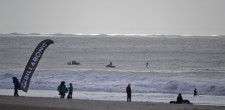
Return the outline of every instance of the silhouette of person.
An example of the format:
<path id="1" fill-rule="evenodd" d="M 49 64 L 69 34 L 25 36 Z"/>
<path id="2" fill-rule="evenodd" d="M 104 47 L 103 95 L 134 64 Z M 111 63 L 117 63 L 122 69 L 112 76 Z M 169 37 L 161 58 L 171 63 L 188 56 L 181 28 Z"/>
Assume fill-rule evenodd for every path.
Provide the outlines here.
<path id="1" fill-rule="evenodd" d="M 65 85 L 65 81 L 62 81 L 60 85 L 59 85 L 57 89 L 59 92 L 59 96 L 60 94 L 61 98 L 64 98 L 65 97 L 65 93 L 69 92 L 68 91 L 68 90 Z"/>
<path id="2" fill-rule="evenodd" d="M 126 87 L 127 97 L 127 102 L 131 102 L 131 86 L 130 88 L 131 84 L 128 84 L 127 89 Z"/>
<path id="3" fill-rule="evenodd" d="M 68 88 L 69 90 L 68 96 L 67 97 L 68 99 L 72 99 L 73 89 L 72 83 L 70 83 L 70 87 Z"/>
<path id="4" fill-rule="evenodd" d="M 20 86 L 19 81 L 17 78 L 17 77 L 12 77 L 14 85 L 14 96 L 19 96 L 18 94 L 19 84 Z"/>
<path id="5" fill-rule="evenodd" d="M 146 66 L 147 69 L 149 63 L 147 61 Z"/>
<path id="6" fill-rule="evenodd" d="M 198 96 L 198 94 L 196 88 L 194 90 L 194 96 Z"/>
<path id="7" fill-rule="evenodd" d="M 180 92 L 177 98 L 177 103 L 181 104 L 183 102 L 183 98 L 181 94 Z"/>
<path id="8" fill-rule="evenodd" d="M 112 63 L 111 60 L 109 65 L 112 66 Z"/>

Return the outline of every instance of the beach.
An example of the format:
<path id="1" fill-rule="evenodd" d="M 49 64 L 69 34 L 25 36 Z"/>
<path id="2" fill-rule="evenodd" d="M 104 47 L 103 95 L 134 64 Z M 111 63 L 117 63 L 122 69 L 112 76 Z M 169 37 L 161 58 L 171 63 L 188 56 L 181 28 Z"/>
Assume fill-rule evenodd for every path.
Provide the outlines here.
<path id="1" fill-rule="evenodd" d="M 52 39 L 55 43 L 47 48 L 32 77 L 29 87 L 29 92 L 25 93 L 19 91 L 19 96 L 33 97 L 58 98 L 57 88 L 61 81 L 65 81 L 67 87 L 70 82 L 74 87 L 74 100 L 91 100 L 114 101 L 125 101 L 126 97 L 126 86 L 131 82 L 132 94 L 132 101 L 138 102 L 163 103 L 167 103 L 176 99 L 178 93 L 181 93 L 184 99 L 188 99 L 192 103 L 196 105 L 221 106 L 225 106 L 225 88 L 224 83 L 225 72 L 224 68 L 225 66 L 224 57 L 225 50 L 224 46 L 225 38 L 221 36 L 214 37 L 206 36 L 202 37 L 198 36 L 192 37 L 177 37 L 161 36 L 137 37 L 121 36 L 113 37 L 105 35 L 93 36 L 78 36 L 68 37 L 46 36 L 39 37 L 25 36 L 12 36 L 2 35 L 0 38 L 0 80 L 0 95 L 12 95 L 14 86 L 12 82 L 12 76 L 21 79 L 24 69 L 32 53 L 39 42 L 45 39 Z M 74 59 L 82 65 L 67 65 L 67 62 L 72 61 Z M 196 87 L 199 94 L 198 98 L 193 96 L 193 91 Z M 111 61 L 115 68 L 109 68 L 105 67 Z M 146 62 L 150 63 L 146 68 Z"/>
<path id="2" fill-rule="evenodd" d="M 135 102 L 115 101 L 108 101 L 88 100 L 69 99 L 51 98 L 30 97 L 22 97 L 4 96 L 0 96 L 0 109 L 3 110 L 26 110 L 24 109 L 31 110 L 70 110 L 68 109 L 77 110 L 224 110 L 225 108 L 225 107 L 219 106 L 198 105 L 180 104 L 157 103 L 145 102 Z"/>
<path id="3" fill-rule="evenodd" d="M 32 1 L 24 0 L 0 0 L 0 12 L 1 16 L 0 23 L 0 110 L 108 110 L 225 110 L 225 21 L 225 14 L 221 11 L 225 9 L 225 0 L 129 0 L 69 0 L 65 2 L 61 0 Z"/>

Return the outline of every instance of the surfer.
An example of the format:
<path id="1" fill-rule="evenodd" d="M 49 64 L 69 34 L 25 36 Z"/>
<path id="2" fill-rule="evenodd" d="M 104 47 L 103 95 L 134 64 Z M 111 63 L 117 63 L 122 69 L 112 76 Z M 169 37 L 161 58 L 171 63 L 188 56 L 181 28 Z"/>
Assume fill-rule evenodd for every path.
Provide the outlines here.
<path id="1" fill-rule="evenodd" d="M 108 67 L 115 68 L 115 66 L 113 66 L 111 60 L 110 63 L 107 65 L 105 66 Z"/>
<path id="2" fill-rule="evenodd" d="M 194 90 L 194 96 L 198 96 L 198 94 L 196 88 Z"/>
<path id="3" fill-rule="evenodd" d="M 147 69 L 149 63 L 147 61 L 146 66 Z"/>

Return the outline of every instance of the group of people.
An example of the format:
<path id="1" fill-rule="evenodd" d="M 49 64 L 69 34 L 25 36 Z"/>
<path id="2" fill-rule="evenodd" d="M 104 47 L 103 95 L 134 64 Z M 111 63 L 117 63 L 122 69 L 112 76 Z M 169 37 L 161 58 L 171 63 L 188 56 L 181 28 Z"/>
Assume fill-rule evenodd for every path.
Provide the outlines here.
<path id="1" fill-rule="evenodd" d="M 65 84 L 65 81 L 62 81 L 60 85 L 59 85 L 57 89 L 59 92 L 60 97 L 63 98 L 65 97 L 66 93 L 68 93 L 67 97 L 68 99 L 72 99 L 73 89 L 72 83 L 69 84 L 71 85 L 67 88 Z M 69 94 L 68 92 L 69 90 Z"/>
<path id="2" fill-rule="evenodd" d="M 181 93 L 179 93 L 176 101 L 170 101 L 173 103 L 179 103 L 177 104 L 188 103 L 189 105 L 190 101 L 186 99 L 184 101 L 182 96 Z M 127 102 L 131 102 L 131 84 L 127 84 L 129 85 L 126 87 L 127 98 Z M 198 96 L 198 93 L 196 87 L 194 90 L 194 96 Z"/>
<path id="3" fill-rule="evenodd" d="M 186 99 L 184 101 L 182 96 L 180 92 L 177 97 L 177 100 L 173 103 L 177 103 L 180 104 L 185 103 L 189 104 L 190 102 L 190 101 Z M 198 93 L 196 87 L 194 90 L 194 96 L 198 96 Z M 174 102 L 172 101 L 171 101 L 172 103 Z"/>
<path id="4" fill-rule="evenodd" d="M 72 83 L 70 83 L 68 89 L 65 85 L 65 81 L 62 81 L 60 85 L 59 85 L 57 89 L 59 92 L 60 97 L 63 98 L 65 97 L 66 93 L 68 93 L 67 97 L 68 99 L 72 99 L 73 90 L 73 86 Z M 14 96 L 19 96 L 18 91 L 20 85 L 19 81 L 17 77 L 12 77 L 14 85 Z"/>
<path id="5" fill-rule="evenodd" d="M 72 99 L 73 90 L 73 86 L 72 83 L 70 83 L 68 88 L 66 87 L 65 82 L 66 81 L 62 81 L 58 87 L 57 89 L 59 92 L 59 94 L 61 98 L 65 98 L 66 93 L 68 93 L 67 97 L 68 99 Z M 13 78 L 14 88 L 14 96 L 19 96 L 18 94 L 19 84 L 19 80 L 15 77 L 11 77 Z M 132 91 L 131 88 L 131 84 L 128 84 L 126 88 L 127 98 L 127 102 L 131 102 L 131 98 L 132 94 L 131 96 Z M 183 100 L 183 98 L 181 94 L 182 93 L 179 93 L 176 101 L 174 102 L 175 101 L 171 101 L 171 103 L 177 103 L 179 104 L 187 102 L 190 103 L 188 100 Z M 198 93 L 196 87 L 194 90 L 194 96 L 198 96 Z"/>

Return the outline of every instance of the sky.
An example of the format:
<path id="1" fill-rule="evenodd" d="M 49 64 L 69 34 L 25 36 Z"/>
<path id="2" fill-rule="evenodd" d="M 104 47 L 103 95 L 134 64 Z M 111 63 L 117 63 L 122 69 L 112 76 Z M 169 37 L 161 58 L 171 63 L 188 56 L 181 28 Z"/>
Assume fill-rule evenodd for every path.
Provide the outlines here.
<path id="1" fill-rule="evenodd" d="M 192 35 L 225 35 L 225 0 L 0 0 L 0 33 L 10 33 L 14 32 L 23 33 L 56 33 L 75 34 L 79 33 L 86 34 L 147 34 Z"/>

